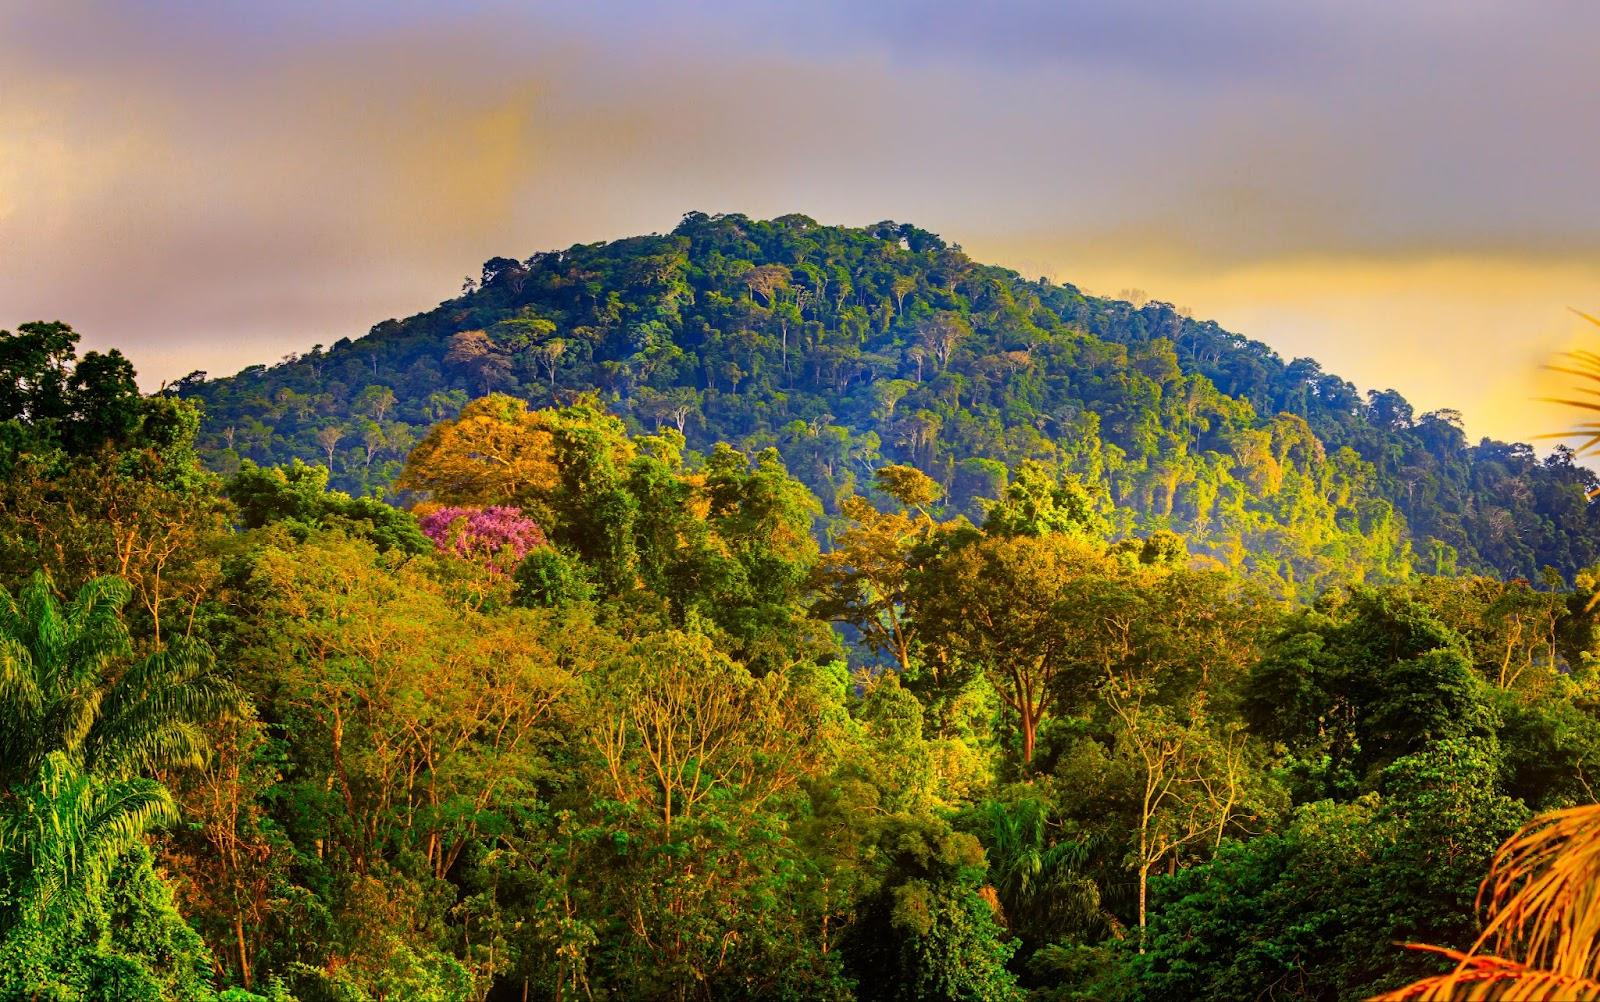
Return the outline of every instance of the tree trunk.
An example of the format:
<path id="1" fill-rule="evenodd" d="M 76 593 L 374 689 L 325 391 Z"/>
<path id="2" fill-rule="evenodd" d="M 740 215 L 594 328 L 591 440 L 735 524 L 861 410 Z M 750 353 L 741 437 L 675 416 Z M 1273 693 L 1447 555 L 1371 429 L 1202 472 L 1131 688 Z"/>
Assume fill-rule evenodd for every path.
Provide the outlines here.
<path id="1" fill-rule="evenodd" d="M 248 991 L 252 986 L 252 973 L 248 958 L 244 931 L 242 910 L 236 909 L 234 924 L 236 934 L 241 978 L 243 985 Z"/>
<path id="2" fill-rule="evenodd" d="M 1141 862 L 1139 870 L 1139 899 L 1138 908 L 1139 942 L 1138 952 L 1142 955 L 1146 952 L 1147 898 L 1148 877 L 1151 864 L 1147 862 Z"/>

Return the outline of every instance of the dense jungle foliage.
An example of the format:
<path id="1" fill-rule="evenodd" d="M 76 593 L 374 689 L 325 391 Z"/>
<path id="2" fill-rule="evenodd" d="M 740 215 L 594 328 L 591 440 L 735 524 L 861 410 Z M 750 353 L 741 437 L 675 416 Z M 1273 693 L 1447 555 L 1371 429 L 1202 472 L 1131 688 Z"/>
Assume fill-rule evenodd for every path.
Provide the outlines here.
<path id="1" fill-rule="evenodd" d="M 1161 302 L 1121 303 L 978 263 L 924 229 L 886 222 L 860 229 L 824 226 L 798 214 L 767 221 L 691 212 L 674 232 L 490 261 L 457 299 L 404 321 L 386 321 L 368 335 L 215 381 L 196 373 L 173 388 L 207 405 L 200 449 L 213 467 L 231 473 L 246 459 L 266 467 L 299 459 L 331 469 L 331 486 L 358 496 L 391 489 L 415 441 L 474 397 L 501 391 L 547 407 L 592 392 L 636 434 L 672 427 L 701 455 L 723 441 L 752 456 L 771 446 L 832 515 L 885 464 L 916 465 L 944 488 L 948 510 L 982 520 L 981 498 L 996 497 L 1024 461 L 1075 473 L 1120 533 L 1171 530 L 1185 535 L 1194 551 L 1266 581 L 1277 593 L 1310 599 L 1335 580 L 1396 581 L 1411 573 L 1485 573 L 1538 580 L 1549 566 L 1567 582 L 1600 557 L 1600 522 L 1583 497 L 1596 481 L 1563 450 L 1542 461 L 1527 446 L 1466 441 L 1457 413 L 1419 414 L 1394 390 L 1366 394 L 1305 358 L 1285 363 L 1265 347 Z"/>
<path id="2" fill-rule="evenodd" d="M 327 465 L 237 463 L 223 476 L 201 463 L 199 409 L 173 392 L 144 398 L 119 353 L 76 355 L 76 334 L 59 323 L 0 334 L 0 1000 L 906 999 L 999 1000 L 1355 999 L 1442 970 L 1437 956 L 1399 950 L 1397 940 L 1466 948 L 1475 936 L 1474 890 L 1496 846 L 1536 811 L 1590 801 L 1600 730 L 1592 570 L 1537 581 L 1417 573 L 1403 560 L 1328 583 L 1310 603 L 1287 593 L 1272 550 L 1235 563 L 1200 556 L 1189 539 L 1115 502 L 1138 476 L 1024 457 L 975 501 L 909 464 L 857 456 L 826 507 L 773 449 L 693 448 L 674 421 L 644 433 L 590 393 L 553 408 L 494 393 L 450 411 L 418 437 L 394 478 L 413 508 L 330 489 Z M 1308 438 L 1278 486 L 1335 507 L 1357 505 L 1356 490 Z M 1271 435 L 1199 377 L 1170 376 L 1234 414 L 1231 436 Z M 1041 340 L 1033 356 L 1110 347 L 1064 331 Z M 955 350 L 923 375 L 938 386 L 962 358 Z M 1227 472 L 1217 452 L 1184 468 Z M 937 471 L 947 453 L 925 444 L 918 456 Z M 1334 519 L 1305 530 L 1357 534 Z"/>

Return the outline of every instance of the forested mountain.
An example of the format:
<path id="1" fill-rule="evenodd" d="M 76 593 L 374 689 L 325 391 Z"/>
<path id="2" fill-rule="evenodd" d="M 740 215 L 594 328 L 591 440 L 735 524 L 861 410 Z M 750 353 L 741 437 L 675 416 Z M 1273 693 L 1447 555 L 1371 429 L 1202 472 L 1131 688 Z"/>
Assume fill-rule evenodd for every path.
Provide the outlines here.
<path id="1" fill-rule="evenodd" d="M 503 320 L 451 335 L 442 371 L 421 332 L 337 348 L 346 365 L 410 343 L 417 372 L 464 371 L 483 389 L 510 388 L 520 359 L 534 358 L 544 390 L 575 394 L 559 407 L 488 392 L 418 434 L 393 480 L 404 506 L 330 489 L 324 464 L 239 462 L 225 478 L 200 462 L 198 407 L 169 392 L 143 397 L 125 357 L 77 350 L 67 324 L 30 322 L 0 340 L 0 1002 L 513 1002 L 531 999 L 891 1002 L 1232 1002 L 1243 997 L 1346 1002 L 1447 973 L 1455 962 L 1396 942 L 1469 949 L 1483 927 L 1474 903 L 1479 877 L 1517 829 L 1548 845 L 1548 814 L 1591 802 L 1600 737 L 1599 568 L 1558 583 L 1413 573 L 1375 471 L 1344 447 L 1329 456 L 1300 416 L 1271 419 L 1180 370 L 1169 342 L 1129 348 L 1055 324 L 982 392 L 999 400 L 1071 391 L 1097 403 L 1061 442 L 981 401 L 980 317 L 967 303 L 908 326 L 902 399 L 870 405 L 815 359 L 835 331 L 791 320 L 790 365 L 813 392 L 705 387 L 683 426 L 761 423 L 739 407 L 837 400 L 889 432 L 906 400 L 961 442 L 1022 442 L 1023 458 L 945 506 L 946 487 L 913 465 L 827 455 L 810 438 L 751 430 L 739 444 L 786 443 L 816 483 L 843 487 L 831 515 L 770 444 L 750 453 L 720 440 L 691 451 L 675 417 L 643 431 L 603 406 L 669 398 L 636 359 L 683 352 L 675 340 L 589 364 L 611 380 L 597 393 L 564 386 L 558 322 L 535 316 L 519 356 Z M 382 444 L 400 441 L 394 385 L 357 391 Z M 890 445 L 967 485 L 941 434 Z M 268 374 L 299 377 L 320 364 L 331 408 L 350 393 L 321 356 Z M 1346 573 L 1397 581 L 1331 583 L 1307 603 L 1287 594 Z M 348 474 L 358 467 L 330 431 L 323 457 Z M 1217 559 L 1160 525 L 1190 520 Z M 1559 984 L 1600 998 L 1587 966 Z M 741 316 L 782 304 L 753 286 Z M 837 425 L 841 448 L 882 439 Z M 1173 470 L 1197 477 L 1151 499 Z"/>
<path id="2" fill-rule="evenodd" d="M 506 391 L 540 406 L 592 392 L 635 431 L 674 427 L 696 451 L 722 440 L 749 451 L 775 445 L 790 469 L 834 511 L 872 469 L 890 462 L 913 463 L 948 490 L 950 510 L 981 518 L 981 499 L 997 497 L 1023 460 L 1072 473 L 1123 533 L 1168 528 L 1187 534 L 1193 548 L 1306 596 L 1334 577 L 1398 578 L 1408 571 L 1490 571 L 1537 580 L 1551 567 L 1566 580 L 1600 556 L 1600 518 L 1583 498 L 1595 478 L 1562 450 L 1542 462 L 1527 445 L 1466 441 L 1456 412 L 1418 414 L 1392 389 L 1366 395 L 1306 358 L 1285 362 L 1268 348 L 1160 302 L 1132 305 L 980 264 L 927 230 L 887 222 L 859 229 L 823 226 L 800 214 L 764 221 L 691 212 L 673 232 L 490 261 L 457 299 L 406 320 L 383 322 L 365 336 L 217 380 L 188 376 L 175 390 L 205 402 L 203 454 L 226 473 L 245 458 L 264 465 L 298 458 L 332 467 L 334 485 L 358 494 L 387 490 L 422 431 L 481 394 Z"/>

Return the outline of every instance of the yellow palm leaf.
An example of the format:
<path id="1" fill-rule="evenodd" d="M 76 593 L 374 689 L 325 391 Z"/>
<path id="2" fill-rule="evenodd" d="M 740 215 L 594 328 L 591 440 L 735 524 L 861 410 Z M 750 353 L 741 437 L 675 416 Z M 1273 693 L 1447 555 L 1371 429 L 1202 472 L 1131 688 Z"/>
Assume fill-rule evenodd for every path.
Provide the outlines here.
<path id="1" fill-rule="evenodd" d="M 1464 953 L 1420 944 L 1405 944 L 1410 948 L 1440 953 L 1458 961 L 1455 970 L 1378 997 L 1374 1002 L 1550 1002 L 1557 1000 L 1600 1000 L 1600 808 L 1597 804 L 1541 815 L 1499 849 L 1479 893 L 1479 903 L 1488 913 L 1489 922 L 1472 949 Z"/>

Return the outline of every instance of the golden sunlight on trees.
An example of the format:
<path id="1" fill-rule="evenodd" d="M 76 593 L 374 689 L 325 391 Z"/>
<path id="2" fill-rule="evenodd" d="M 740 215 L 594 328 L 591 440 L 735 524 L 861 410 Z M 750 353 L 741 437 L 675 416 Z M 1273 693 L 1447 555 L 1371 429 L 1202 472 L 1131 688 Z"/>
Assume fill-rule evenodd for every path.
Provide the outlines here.
<path id="1" fill-rule="evenodd" d="M 1090 629 L 1083 620 L 1091 610 L 1084 591 L 1113 567 L 1097 547 L 1064 535 L 988 539 L 956 551 L 945 561 L 940 577 L 927 582 L 921 605 L 921 622 L 929 641 L 947 649 L 956 657 L 981 668 L 1006 706 L 1015 714 L 1023 762 L 1032 762 L 1038 725 L 1052 712 L 1063 692 L 1086 689 L 1097 677 L 1096 667 L 1083 658 L 1083 642 Z"/>
<path id="2" fill-rule="evenodd" d="M 555 481 L 554 446 L 546 412 L 530 412 L 525 401 L 493 394 L 473 401 L 454 419 L 437 424 L 413 451 L 397 484 L 400 489 L 427 492 L 430 500 L 438 504 L 478 505 L 523 502 L 528 491 L 549 486 Z"/>
<path id="3" fill-rule="evenodd" d="M 865 499 L 854 495 L 841 502 L 841 511 L 849 522 L 840 533 L 832 550 L 822 556 L 812 573 L 811 585 L 820 593 L 812 614 L 854 626 L 873 650 L 891 655 L 902 672 L 911 669 L 916 632 L 906 613 L 906 595 L 919 550 L 926 550 L 939 534 L 949 532 L 954 526 L 936 522 L 925 510 L 938 498 L 938 485 L 911 466 L 889 466 L 876 471 L 878 487 L 914 512 L 881 512 Z"/>
<path id="4" fill-rule="evenodd" d="M 844 1002 L 1193 1002 L 1592 997 L 1600 825 L 1591 802 L 1600 745 L 1600 506 L 1584 498 L 1600 481 L 1567 452 L 1467 439 L 1451 411 L 1418 416 L 1396 391 L 1373 393 L 1153 301 L 1139 308 L 975 263 L 924 230 L 888 222 L 863 230 L 693 213 L 673 233 L 489 263 L 467 297 L 281 364 L 144 397 L 120 355 L 77 355 L 65 324 L 0 332 L 0 999 L 264 1002 L 622 998 L 661 1002 L 786 998 Z M 1484 939 L 1473 897 L 1490 864 Z"/>

